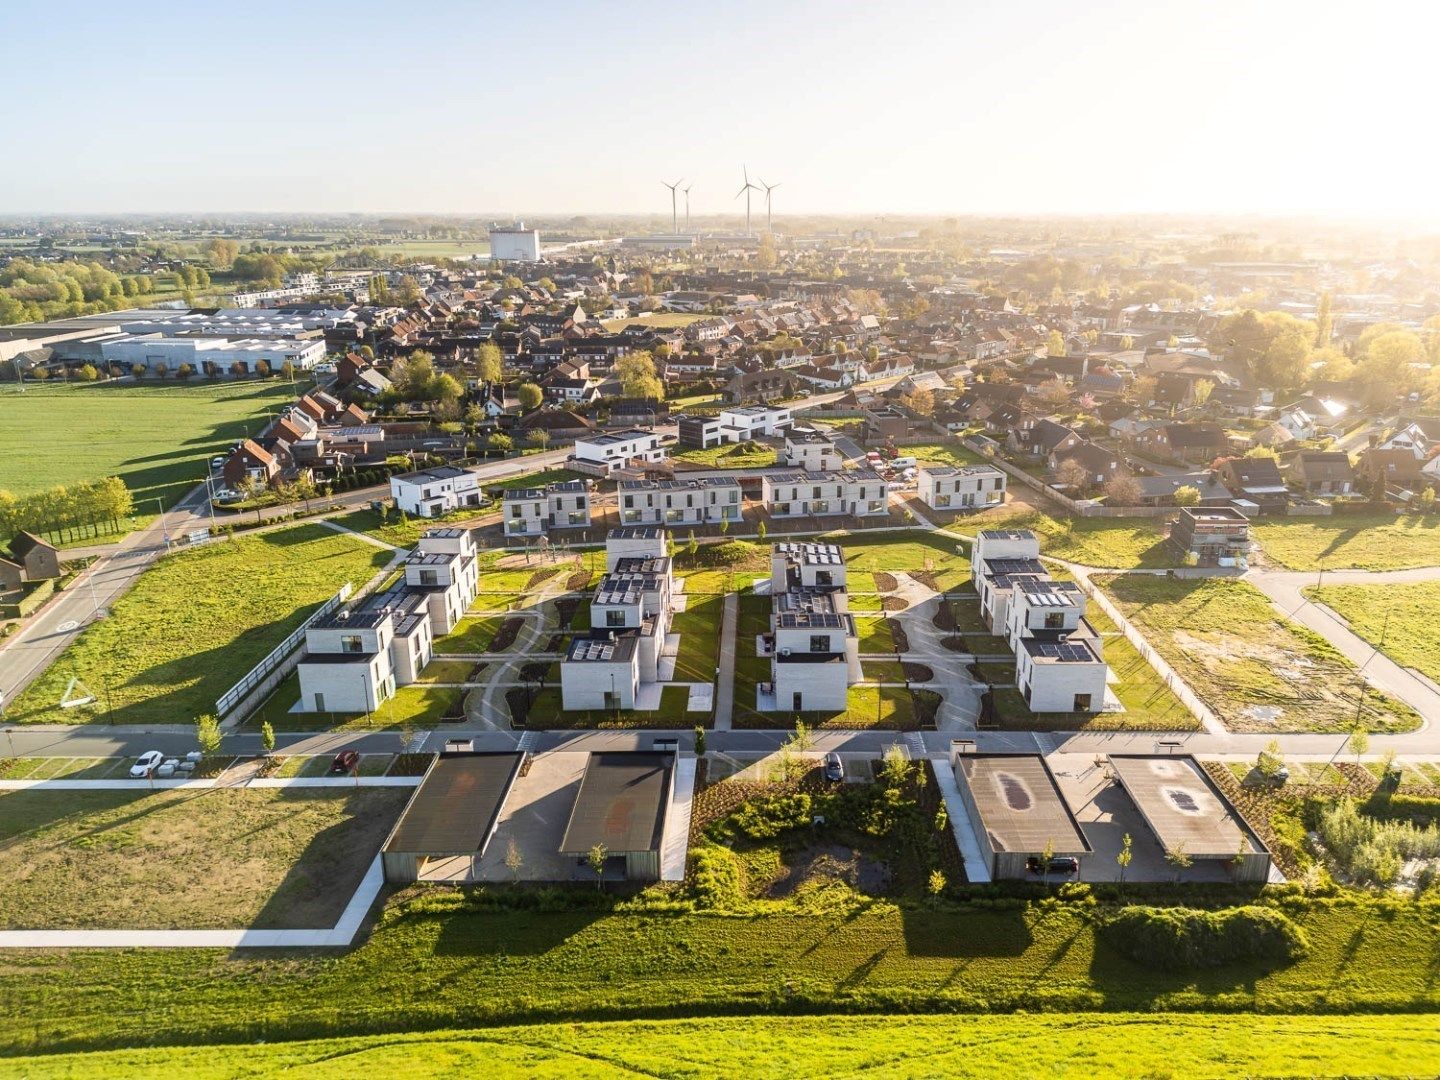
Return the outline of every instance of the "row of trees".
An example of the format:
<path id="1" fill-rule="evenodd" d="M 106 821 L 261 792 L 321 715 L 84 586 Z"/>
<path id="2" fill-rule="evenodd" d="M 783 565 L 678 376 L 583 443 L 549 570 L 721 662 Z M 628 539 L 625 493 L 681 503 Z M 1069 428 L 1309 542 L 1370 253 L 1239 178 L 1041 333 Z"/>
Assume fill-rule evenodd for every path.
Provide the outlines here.
<path id="1" fill-rule="evenodd" d="M 61 485 L 27 495 L 17 496 L 0 489 L 0 538 L 9 538 L 23 531 L 60 538 L 66 542 L 117 530 L 121 519 L 133 512 L 132 494 L 118 477 L 110 477 L 97 481 L 66 486 Z"/>
<path id="2" fill-rule="evenodd" d="M 70 262 L 37 264 L 25 259 L 16 259 L 0 270 L 0 325 L 67 317 L 121 309 L 134 306 L 134 298 L 153 293 L 156 281 L 149 275 L 119 275 L 95 262 Z"/>

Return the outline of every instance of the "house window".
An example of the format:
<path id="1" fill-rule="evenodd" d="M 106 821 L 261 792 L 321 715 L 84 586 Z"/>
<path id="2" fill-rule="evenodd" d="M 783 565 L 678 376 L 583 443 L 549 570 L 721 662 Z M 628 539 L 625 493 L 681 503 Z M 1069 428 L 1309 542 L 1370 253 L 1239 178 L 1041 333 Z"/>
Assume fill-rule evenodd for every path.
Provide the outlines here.
<path id="1" fill-rule="evenodd" d="M 830 651 L 830 639 L 828 635 L 811 635 L 809 650 L 812 653 L 825 653 Z"/>
<path id="2" fill-rule="evenodd" d="M 1046 613 L 1044 625 L 1046 629 L 1064 629 L 1065 618 L 1063 613 Z"/>
<path id="3" fill-rule="evenodd" d="M 625 614 L 623 610 L 611 609 L 607 609 L 606 614 L 606 625 L 610 627 L 623 627 L 625 624 Z"/>
<path id="4" fill-rule="evenodd" d="M 357 635 L 346 635 L 341 638 L 341 645 L 343 653 L 349 653 L 358 654 L 363 652 L 363 647 L 362 638 Z"/>
<path id="5" fill-rule="evenodd" d="M 436 571 L 422 569 L 419 574 L 420 580 L 420 584 L 426 586 L 434 586 L 439 584 Z"/>

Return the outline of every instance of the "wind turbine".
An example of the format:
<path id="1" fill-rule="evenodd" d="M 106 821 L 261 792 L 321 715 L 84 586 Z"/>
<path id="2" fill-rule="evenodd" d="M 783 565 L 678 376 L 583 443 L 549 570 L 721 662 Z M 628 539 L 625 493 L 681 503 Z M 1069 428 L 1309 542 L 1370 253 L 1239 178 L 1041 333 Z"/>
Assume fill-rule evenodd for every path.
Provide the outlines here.
<path id="1" fill-rule="evenodd" d="M 690 217 L 689 194 L 693 185 L 684 188 L 683 193 L 685 197 L 687 228 L 687 234 L 691 232 Z"/>
<path id="2" fill-rule="evenodd" d="M 662 182 L 662 185 L 670 189 L 672 198 L 672 233 L 678 234 L 678 223 L 677 200 L 676 195 L 679 184 L 683 181 L 683 177 L 672 183 Z"/>
<path id="3" fill-rule="evenodd" d="M 773 235 L 773 222 L 771 212 L 771 192 L 779 187 L 779 183 L 773 185 L 767 184 L 761 179 L 759 182 L 764 189 L 766 201 L 767 223 L 767 231 Z"/>
<path id="4" fill-rule="evenodd" d="M 746 234 L 751 236 L 751 202 L 750 191 L 760 191 L 760 188 L 748 181 L 748 167 L 741 166 L 744 178 L 744 184 L 737 194 L 737 200 L 742 194 L 746 201 Z"/>

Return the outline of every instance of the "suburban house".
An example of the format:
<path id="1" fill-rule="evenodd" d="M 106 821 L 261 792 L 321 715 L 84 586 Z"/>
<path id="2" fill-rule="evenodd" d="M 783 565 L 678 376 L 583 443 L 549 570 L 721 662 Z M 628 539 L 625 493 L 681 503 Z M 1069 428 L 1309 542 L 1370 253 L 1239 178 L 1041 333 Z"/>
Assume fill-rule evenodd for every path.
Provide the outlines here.
<path id="1" fill-rule="evenodd" d="M 562 708 L 568 710 L 658 709 L 658 686 L 653 701 L 640 702 L 642 686 L 658 684 L 672 610 L 673 576 L 670 558 L 664 552 L 667 538 L 663 530 L 651 530 L 643 535 L 623 530 L 614 549 L 607 537 L 607 570 L 595 588 L 590 607 L 590 631 L 574 636 L 561 663 Z"/>
<path id="2" fill-rule="evenodd" d="M 621 480 L 618 486 L 619 513 L 622 524 L 700 525 L 724 521 L 739 522 L 742 516 L 742 491 L 738 480 L 733 477 L 708 477 L 691 480 Z"/>
<path id="3" fill-rule="evenodd" d="M 375 710 L 400 687 L 415 682 L 433 654 L 433 639 L 451 631 L 474 599 L 478 589 L 477 548 L 469 529 L 447 528 L 426 531 L 404 563 L 404 579 L 389 590 L 323 616 L 306 627 L 304 652 L 297 669 L 302 694 L 296 712 L 360 713 Z"/>
<path id="4" fill-rule="evenodd" d="M 1355 472 L 1347 453 L 1338 451 L 1301 451 L 1292 461 L 1288 470 L 1290 481 L 1309 495 L 1329 497 L 1353 494 Z"/>
<path id="5" fill-rule="evenodd" d="M 1250 544 L 1249 520 L 1239 511 L 1228 505 L 1202 508 L 1182 508 L 1170 531 L 1169 542 L 1183 554 L 1193 555 L 1200 565 L 1215 565 L 1227 559 L 1243 560 L 1248 557 Z"/>
<path id="6" fill-rule="evenodd" d="M 808 543 L 772 544 L 770 593 L 772 608 L 769 639 L 763 643 L 771 659 L 771 685 L 760 687 L 757 706 L 761 711 L 802 712 L 840 712 L 847 708 L 849 686 L 861 680 L 858 632 L 848 607 L 844 553 L 836 544 Z"/>
<path id="7" fill-rule="evenodd" d="M 716 416 L 682 414 L 675 418 L 678 430 L 678 444 L 683 447 L 694 449 L 705 449 L 722 444 L 724 440 L 720 418 Z"/>
<path id="8" fill-rule="evenodd" d="M 221 470 L 224 481 L 233 490 L 239 490 L 241 484 L 247 481 L 257 481 L 269 486 L 277 482 L 281 476 L 282 466 L 275 455 L 253 440 L 247 438 L 227 457 Z"/>
<path id="9" fill-rule="evenodd" d="M 1016 686 L 1033 712 L 1095 712 L 1104 709 L 1108 668 L 1102 656 L 1103 641 L 1084 617 L 1086 595 L 1076 583 L 1053 581 L 1039 558 L 1039 540 L 1031 530 L 982 530 L 977 536 L 971 552 L 972 580 L 980 595 L 982 621 L 996 634 L 1005 637 L 1016 654 Z"/>
<path id="10" fill-rule="evenodd" d="M 952 511 L 988 508 L 1004 503 L 1007 478 L 1002 470 L 989 465 L 955 466 L 923 465 L 918 468 L 918 494 L 921 501 L 931 509 Z"/>
<path id="11" fill-rule="evenodd" d="M 543 488 L 519 488 L 505 490 L 502 510 L 505 535 L 510 536 L 531 536 L 544 534 L 550 529 L 579 528 L 588 527 L 591 521 L 590 488 L 585 482 L 576 480 L 553 483 Z"/>
<path id="12" fill-rule="evenodd" d="M 472 471 L 452 466 L 443 466 L 394 476 L 391 479 L 391 494 L 398 509 L 417 517 L 436 517 L 464 507 L 480 507 L 483 498 L 478 477 Z"/>
<path id="13" fill-rule="evenodd" d="M 823 472 L 839 470 L 843 467 L 844 459 L 834 438 L 815 429 L 806 427 L 791 427 L 786 431 L 783 455 L 783 464 L 808 472 Z"/>
<path id="14" fill-rule="evenodd" d="M 8 548 L 9 559 L 4 561 L 17 568 L 20 575 L 14 586 L 18 589 L 19 581 L 37 581 L 61 577 L 61 561 L 59 549 L 30 532 L 21 531 L 11 541 Z"/>
<path id="15" fill-rule="evenodd" d="M 788 408 L 754 405 L 722 410 L 719 415 L 722 435 L 725 442 L 740 443 L 763 437 L 775 437 L 781 435 L 792 425 L 792 411 Z"/>
<path id="16" fill-rule="evenodd" d="M 1076 486 L 1082 490 L 1099 488 L 1118 475 L 1125 471 L 1122 455 L 1099 444 L 1087 441 L 1081 441 L 1062 450 L 1051 452 L 1047 459 L 1048 469 L 1053 476 L 1058 476 L 1064 462 L 1076 462 L 1084 471 L 1084 479 Z"/>
<path id="17" fill-rule="evenodd" d="M 660 436 L 654 432 L 635 429 L 598 435 L 589 435 L 576 439 L 573 460 L 582 465 L 589 466 L 607 476 L 636 462 L 645 463 L 657 463 L 665 459 L 666 452 L 662 445 Z"/>
<path id="18" fill-rule="evenodd" d="M 1237 501 L 1254 505 L 1262 513 L 1284 513 L 1288 505 L 1288 489 L 1274 460 L 1267 457 L 1254 458 L 1230 458 L 1222 464 L 1219 471 L 1220 479 Z"/>
<path id="19" fill-rule="evenodd" d="M 765 475 L 762 480 L 762 500 L 767 511 L 774 517 L 851 515 L 857 517 L 888 513 L 888 494 L 885 481 L 876 473 L 868 468 L 833 472 L 801 472 Z"/>

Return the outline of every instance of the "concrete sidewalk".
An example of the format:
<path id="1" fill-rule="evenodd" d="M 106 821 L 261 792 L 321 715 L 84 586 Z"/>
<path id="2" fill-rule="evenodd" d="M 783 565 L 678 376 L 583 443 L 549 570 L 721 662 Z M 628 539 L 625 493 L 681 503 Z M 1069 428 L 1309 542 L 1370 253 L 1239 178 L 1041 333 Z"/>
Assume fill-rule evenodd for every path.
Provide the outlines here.
<path id="1" fill-rule="evenodd" d="M 937 779 L 937 785 L 944 801 L 949 822 L 964 860 L 967 879 L 970 883 L 988 883 L 991 879 L 988 866 L 974 831 L 950 761 L 941 756 L 931 756 L 930 760 Z"/>
<path id="2" fill-rule="evenodd" d="M 661 881 L 684 881 L 685 868 L 692 814 L 698 760 L 694 756 L 678 757 L 675 765 L 673 795 L 665 823 L 660 852 Z"/>

